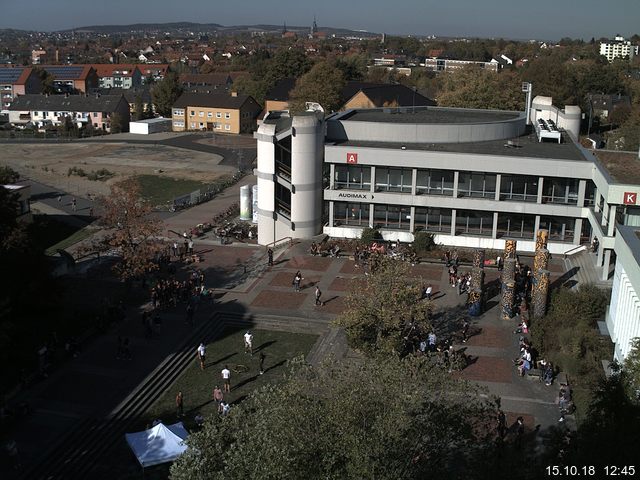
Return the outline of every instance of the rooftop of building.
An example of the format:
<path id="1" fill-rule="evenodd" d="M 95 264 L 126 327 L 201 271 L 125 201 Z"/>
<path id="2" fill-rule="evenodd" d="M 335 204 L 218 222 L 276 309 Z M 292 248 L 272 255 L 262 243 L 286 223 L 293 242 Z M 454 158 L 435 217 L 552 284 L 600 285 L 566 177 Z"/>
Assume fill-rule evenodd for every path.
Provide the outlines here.
<path id="1" fill-rule="evenodd" d="M 197 107 L 204 108 L 218 108 L 239 109 L 247 102 L 251 102 L 255 103 L 255 101 L 251 96 L 239 94 L 235 96 L 225 93 L 183 93 L 174 103 L 173 108 Z"/>
<path id="2" fill-rule="evenodd" d="M 453 153 L 463 153 L 483 155 L 498 155 L 514 157 L 530 158 L 553 159 L 576 161 L 588 161 L 575 144 L 564 136 L 561 144 L 549 141 L 538 142 L 535 132 L 531 133 L 509 140 L 496 140 L 476 142 L 456 143 L 422 143 L 418 144 L 368 141 L 347 141 L 327 142 L 331 144 L 345 146 L 414 150 Z"/>
<path id="3" fill-rule="evenodd" d="M 630 184 L 640 184 L 640 160 L 637 152 L 625 152 L 606 150 L 595 150 L 593 152 L 600 163 L 608 172 L 614 180 L 619 183 Z"/>
<path id="4" fill-rule="evenodd" d="M 115 110 L 123 99 L 123 95 L 71 95 L 67 96 L 63 95 L 43 95 L 30 94 L 19 96 L 14 100 L 9 108 L 10 111 L 52 111 L 99 112 L 111 112 Z"/>
<path id="5" fill-rule="evenodd" d="M 408 105 L 407 107 L 397 107 L 389 108 L 352 110 L 333 118 L 337 120 L 348 121 L 417 124 L 468 124 L 491 123 L 516 119 L 523 115 L 521 112 L 515 112 L 492 110 L 481 110 L 457 108 L 427 107 L 414 108 Z"/>

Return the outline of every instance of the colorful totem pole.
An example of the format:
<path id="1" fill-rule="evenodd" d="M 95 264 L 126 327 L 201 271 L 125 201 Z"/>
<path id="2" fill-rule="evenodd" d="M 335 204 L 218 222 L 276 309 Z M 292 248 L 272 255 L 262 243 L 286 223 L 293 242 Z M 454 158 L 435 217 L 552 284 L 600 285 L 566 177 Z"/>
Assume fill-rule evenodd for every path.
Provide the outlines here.
<path id="1" fill-rule="evenodd" d="M 502 288 L 501 311 L 501 315 L 504 320 L 509 320 L 514 316 L 515 290 L 516 247 L 518 243 L 514 240 L 507 240 L 505 243 L 504 258 L 504 264 L 502 272 Z"/>
<path id="2" fill-rule="evenodd" d="M 471 273 L 471 281 L 469 297 L 469 314 L 472 316 L 479 316 L 482 312 L 482 303 L 484 283 L 484 269 L 485 251 L 481 249 L 478 249 L 474 251 L 473 266 Z"/>
<path id="3" fill-rule="evenodd" d="M 532 300 L 531 311 L 533 318 L 540 318 L 546 314 L 546 310 L 548 297 L 549 283 L 549 271 L 547 270 L 550 257 L 550 253 L 547 249 L 547 244 L 549 232 L 543 229 L 538 231 L 536 235 L 536 247 L 533 270 Z"/>

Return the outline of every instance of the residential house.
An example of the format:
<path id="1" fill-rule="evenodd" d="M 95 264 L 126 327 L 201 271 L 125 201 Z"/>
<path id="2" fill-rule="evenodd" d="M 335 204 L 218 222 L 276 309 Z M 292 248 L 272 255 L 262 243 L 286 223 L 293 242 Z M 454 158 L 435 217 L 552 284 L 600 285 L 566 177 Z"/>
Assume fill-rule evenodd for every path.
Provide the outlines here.
<path id="1" fill-rule="evenodd" d="M 139 98 L 140 98 L 144 112 L 150 110 L 155 113 L 155 108 L 153 104 L 151 93 L 148 85 L 145 85 L 136 87 L 124 89 L 125 88 L 110 88 L 100 89 L 100 95 L 123 95 L 129 106 L 132 117 L 136 112 L 136 104 Z"/>
<path id="2" fill-rule="evenodd" d="M 96 71 L 99 81 L 100 88 L 120 88 L 127 89 L 137 87 L 142 84 L 142 74 L 137 65 L 131 64 L 93 64 L 92 66 Z"/>
<path id="3" fill-rule="evenodd" d="M 346 110 L 354 108 L 373 108 L 396 107 L 427 106 L 435 106 L 435 102 L 410 88 L 401 84 L 383 84 L 351 81 L 346 83 L 341 92 L 342 106 L 340 110 Z M 265 98 L 265 106 L 260 118 L 270 111 L 289 110 L 289 94 L 295 86 L 295 78 L 283 78 L 267 94 Z"/>
<path id="4" fill-rule="evenodd" d="M 185 92 L 203 92 L 217 90 L 224 91 L 229 89 L 233 83 L 233 81 L 229 73 L 211 73 L 207 74 L 184 74 L 180 75 L 179 80 Z"/>
<path id="5" fill-rule="evenodd" d="M 41 93 L 41 82 L 35 71 L 30 67 L 9 67 L 7 68 L 0 68 L 0 111 L 7 112 L 9 107 L 16 96 L 20 95 Z"/>
<path id="6" fill-rule="evenodd" d="M 51 125 L 55 127 L 63 125 L 69 120 L 80 128 L 92 128 L 110 132 L 112 120 L 115 114 L 119 115 L 123 131 L 127 129 L 130 118 L 129 105 L 123 95 L 44 95 L 22 95 L 17 97 L 9 108 L 9 121 L 13 124 L 26 124 L 30 122 L 37 125 Z"/>
<path id="7" fill-rule="evenodd" d="M 631 102 L 629 96 L 618 94 L 591 94 L 587 96 L 591 102 L 591 106 L 593 110 L 592 114 L 604 120 L 609 120 L 609 116 L 616 108 L 631 108 Z"/>
<path id="8" fill-rule="evenodd" d="M 143 83 L 150 78 L 154 81 L 159 81 L 163 79 L 167 74 L 169 69 L 169 64 L 146 64 L 144 65 L 138 65 L 143 77 Z"/>
<path id="9" fill-rule="evenodd" d="M 39 65 L 43 63 L 46 63 L 47 59 L 47 52 L 43 49 L 35 49 L 31 51 L 31 63 L 34 65 Z"/>
<path id="10" fill-rule="evenodd" d="M 231 134 L 244 133 L 254 131 L 256 124 L 255 120 L 262 108 L 250 95 L 238 95 L 235 91 L 230 94 L 220 93 L 213 94 L 199 93 L 184 93 L 175 103 L 172 110 L 173 131 L 198 130 L 205 130 Z"/>
<path id="11" fill-rule="evenodd" d="M 420 64 L 428 70 L 439 72 L 443 71 L 448 72 L 454 71 L 472 66 L 491 71 L 497 72 L 500 64 L 497 60 L 493 59 L 489 62 L 453 59 L 443 57 L 436 58 L 425 58 L 424 64 Z"/>
<path id="12" fill-rule="evenodd" d="M 99 87 L 99 80 L 96 72 L 92 65 L 87 64 L 83 65 L 43 65 L 40 67 L 53 76 L 53 83 L 58 89 L 65 90 L 70 90 L 71 92 L 92 93 Z"/>

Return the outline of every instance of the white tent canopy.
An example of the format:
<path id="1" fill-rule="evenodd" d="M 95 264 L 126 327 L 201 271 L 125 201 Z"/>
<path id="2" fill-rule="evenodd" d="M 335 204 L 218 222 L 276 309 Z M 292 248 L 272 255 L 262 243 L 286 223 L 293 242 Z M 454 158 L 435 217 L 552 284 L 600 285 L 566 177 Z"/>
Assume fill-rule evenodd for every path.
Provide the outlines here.
<path id="1" fill-rule="evenodd" d="M 184 442 L 188 434 L 182 422 L 171 425 L 165 426 L 162 422 L 148 430 L 140 432 L 125 434 L 127 442 L 143 468 L 168 462 L 175 460 L 179 455 L 185 451 L 187 447 Z"/>

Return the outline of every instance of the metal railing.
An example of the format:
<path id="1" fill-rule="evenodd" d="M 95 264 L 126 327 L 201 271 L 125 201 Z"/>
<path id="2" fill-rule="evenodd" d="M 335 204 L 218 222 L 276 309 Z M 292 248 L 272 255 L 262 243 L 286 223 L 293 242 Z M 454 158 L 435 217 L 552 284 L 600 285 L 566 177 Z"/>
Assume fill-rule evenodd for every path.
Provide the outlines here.
<path id="1" fill-rule="evenodd" d="M 288 240 L 288 244 L 290 247 L 293 243 L 293 237 L 289 236 L 287 236 L 264 245 L 265 251 L 269 249 L 271 247 L 277 248 L 281 242 L 286 241 Z"/>

